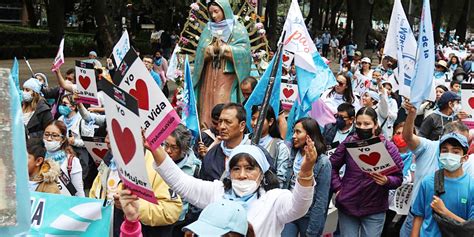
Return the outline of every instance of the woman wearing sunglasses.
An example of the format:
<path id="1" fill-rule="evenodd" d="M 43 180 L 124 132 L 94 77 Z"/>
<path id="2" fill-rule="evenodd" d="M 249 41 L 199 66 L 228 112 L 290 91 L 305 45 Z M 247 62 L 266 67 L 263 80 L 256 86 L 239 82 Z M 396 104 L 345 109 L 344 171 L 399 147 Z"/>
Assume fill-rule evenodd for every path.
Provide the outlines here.
<path id="1" fill-rule="evenodd" d="M 344 103 L 348 103 L 354 105 L 356 112 L 360 107 L 359 100 L 355 97 L 353 93 L 351 79 L 347 72 L 343 72 L 338 74 L 336 78 L 337 84 L 333 87 L 324 92 L 321 97 L 325 103 L 331 110 L 333 114 L 337 114 L 337 108 L 340 104 Z"/>

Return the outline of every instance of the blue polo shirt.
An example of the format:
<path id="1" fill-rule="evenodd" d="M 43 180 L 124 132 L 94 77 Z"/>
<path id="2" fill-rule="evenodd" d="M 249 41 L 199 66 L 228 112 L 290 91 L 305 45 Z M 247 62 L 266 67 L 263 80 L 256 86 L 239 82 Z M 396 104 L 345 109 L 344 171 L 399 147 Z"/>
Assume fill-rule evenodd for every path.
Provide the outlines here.
<path id="1" fill-rule="evenodd" d="M 444 185 L 445 193 L 440 196 L 443 201 L 447 209 L 465 220 L 470 220 L 474 219 L 474 178 L 465 173 L 461 177 L 455 178 L 451 178 L 445 177 Z M 434 191 L 434 173 L 433 173 L 426 177 L 425 177 L 421 183 L 418 194 L 412 206 L 412 211 L 414 215 L 423 217 L 423 222 L 420 231 L 420 237 L 441 237 L 441 233 L 437 224 L 432 215 L 433 210 L 430 205 L 433 199 Z"/>

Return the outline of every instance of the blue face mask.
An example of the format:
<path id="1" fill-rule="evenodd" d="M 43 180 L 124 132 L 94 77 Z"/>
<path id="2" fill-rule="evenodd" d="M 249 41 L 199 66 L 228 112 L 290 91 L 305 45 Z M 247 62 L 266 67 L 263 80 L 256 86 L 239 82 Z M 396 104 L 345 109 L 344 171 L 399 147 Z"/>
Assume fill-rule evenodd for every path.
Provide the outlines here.
<path id="1" fill-rule="evenodd" d="M 386 73 L 387 73 L 388 76 L 391 76 L 393 74 L 393 70 L 392 69 L 388 69 Z"/>
<path id="2" fill-rule="evenodd" d="M 58 112 L 62 115 L 64 116 L 68 116 L 72 111 L 69 107 L 64 105 L 60 105 L 58 108 Z"/>
<path id="3" fill-rule="evenodd" d="M 434 77 L 438 79 L 444 76 L 444 72 L 436 71 L 435 70 Z"/>

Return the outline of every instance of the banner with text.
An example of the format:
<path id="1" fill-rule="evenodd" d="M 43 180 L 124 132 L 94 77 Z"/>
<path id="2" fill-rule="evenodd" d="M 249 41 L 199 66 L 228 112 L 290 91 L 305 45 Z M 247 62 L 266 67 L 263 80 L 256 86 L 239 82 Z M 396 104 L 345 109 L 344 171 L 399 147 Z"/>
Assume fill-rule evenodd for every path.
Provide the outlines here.
<path id="1" fill-rule="evenodd" d="M 105 80 L 101 80 L 102 87 L 105 94 L 104 99 L 104 104 L 106 115 L 106 119 L 111 148 L 112 149 L 119 173 L 124 185 L 139 197 L 152 203 L 157 203 L 157 200 L 152 189 L 149 181 L 147 172 L 144 172 L 145 168 L 144 149 L 140 124 L 135 121 L 139 121 L 138 110 L 138 103 L 135 98 L 118 87 Z"/>
<path id="2" fill-rule="evenodd" d="M 411 202 L 412 197 L 413 185 L 412 183 L 408 183 L 403 185 L 396 189 L 395 193 L 393 198 L 394 198 L 389 207 L 389 209 L 395 211 L 397 214 L 402 215 L 407 215 L 410 209 L 412 201 Z"/>

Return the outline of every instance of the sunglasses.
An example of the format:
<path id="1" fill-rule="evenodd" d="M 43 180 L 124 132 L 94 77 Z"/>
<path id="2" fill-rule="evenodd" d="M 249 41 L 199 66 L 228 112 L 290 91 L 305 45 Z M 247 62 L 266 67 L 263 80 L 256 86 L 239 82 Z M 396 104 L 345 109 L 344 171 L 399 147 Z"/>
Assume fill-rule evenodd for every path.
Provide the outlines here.
<path id="1" fill-rule="evenodd" d="M 341 81 L 337 81 L 338 85 L 341 86 L 345 85 L 347 83 L 345 83 Z"/>

